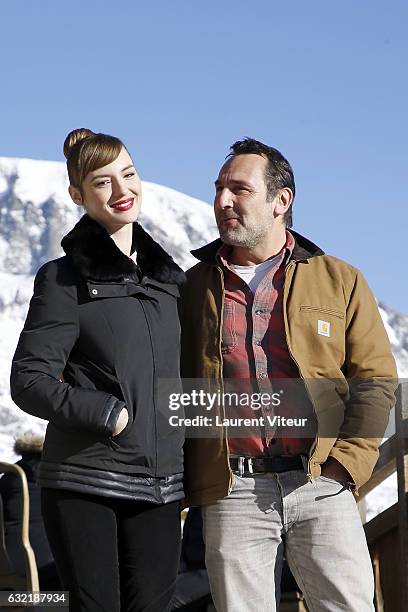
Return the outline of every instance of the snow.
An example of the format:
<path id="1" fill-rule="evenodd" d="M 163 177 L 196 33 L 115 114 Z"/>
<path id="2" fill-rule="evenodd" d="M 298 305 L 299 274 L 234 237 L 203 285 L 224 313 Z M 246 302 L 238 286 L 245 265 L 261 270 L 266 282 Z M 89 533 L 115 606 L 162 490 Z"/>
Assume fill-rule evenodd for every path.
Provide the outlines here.
<path id="1" fill-rule="evenodd" d="M 366 506 L 367 510 L 366 517 L 366 521 L 370 520 L 394 504 L 398 501 L 398 495 L 397 474 L 395 472 L 386 479 L 372 491 L 365 496 Z"/>
<path id="2" fill-rule="evenodd" d="M 0 158 L 0 196 L 12 188 L 16 196 L 21 200 L 25 202 L 31 202 L 35 205 L 40 205 L 46 201 L 56 193 L 64 194 L 66 203 L 72 205 L 71 201 L 68 194 L 68 181 L 65 164 L 61 162 L 36 160 L 16 158 Z"/>
<path id="3" fill-rule="evenodd" d="M 17 459 L 13 451 L 14 438 L 26 432 L 38 434 L 45 432 L 46 422 L 24 413 L 13 404 L 9 392 L 9 379 L 10 363 L 23 325 L 32 291 L 33 280 L 36 270 L 46 261 L 61 256 L 60 239 L 71 228 L 84 212 L 73 203 L 68 194 L 68 183 L 65 164 L 61 162 L 46 161 L 12 158 L 0 158 L 0 439 L 0 456 L 2 460 L 11 462 Z M 144 181 L 141 223 L 185 270 L 196 262 L 189 251 L 216 238 L 217 234 L 212 208 L 202 201 L 157 184 Z M 380 310 L 398 366 L 400 378 L 408 378 L 408 317 L 383 304 L 379 304 Z M 398 497 L 395 473 L 366 497 L 368 519 L 372 517 L 394 503 Z"/>

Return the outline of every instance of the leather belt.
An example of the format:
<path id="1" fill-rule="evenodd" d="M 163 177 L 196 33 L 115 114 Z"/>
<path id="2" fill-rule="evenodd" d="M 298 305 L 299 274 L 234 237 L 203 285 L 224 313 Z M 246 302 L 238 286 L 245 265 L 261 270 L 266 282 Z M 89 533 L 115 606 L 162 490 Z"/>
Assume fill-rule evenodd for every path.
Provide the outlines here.
<path id="1" fill-rule="evenodd" d="M 231 456 L 229 460 L 231 469 L 233 472 L 241 476 L 250 476 L 253 474 L 269 472 L 279 473 L 294 470 L 304 470 L 303 462 L 301 455 L 296 455 L 292 456 L 257 457 Z"/>

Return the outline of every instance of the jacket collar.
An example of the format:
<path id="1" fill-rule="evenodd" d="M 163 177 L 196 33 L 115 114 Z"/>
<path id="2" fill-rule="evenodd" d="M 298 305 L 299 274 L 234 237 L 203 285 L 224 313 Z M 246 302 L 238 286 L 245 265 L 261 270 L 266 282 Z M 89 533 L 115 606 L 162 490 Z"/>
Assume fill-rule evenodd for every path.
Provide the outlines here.
<path id="1" fill-rule="evenodd" d="M 74 227 L 62 240 L 61 244 L 63 249 L 81 275 L 84 279 L 99 282 L 122 282 L 126 276 L 135 275 L 138 269 L 134 262 L 119 249 L 105 228 L 85 214 Z M 137 263 L 143 275 L 162 283 L 181 285 L 185 282 L 185 274 L 168 253 L 139 225 L 136 221 L 133 225 L 132 252 L 137 251 Z"/>
<path id="2" fill-rule="evenodd" d="M 295 239 L 295 246 L 294 246 L 291 259 L 297 261 L 304 261 L 312 257 L 325 254 L 323 250 L 312 242 L 300 234 L 291 229 L 289 230 Z M 223 242 L 219 238 L 198 249 L 191 251 L 192 255 L 204 263 L 211 265 L 216 265 L 216 255 Z"/>

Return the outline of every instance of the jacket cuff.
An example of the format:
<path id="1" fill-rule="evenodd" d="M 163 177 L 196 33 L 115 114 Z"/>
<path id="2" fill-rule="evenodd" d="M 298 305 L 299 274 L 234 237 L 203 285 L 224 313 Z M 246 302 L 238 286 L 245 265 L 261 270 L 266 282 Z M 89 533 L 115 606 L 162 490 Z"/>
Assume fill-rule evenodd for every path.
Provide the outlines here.
<path id="1" fill-rule="evenodd" d="M 105 420 L 104 429 L 103 433 L 108 436 L 110 436 L 113 434 L 117 421 L 122 410 L 125 406 L 125 402 L 121 401 L 114 397 L 110 397 L 105 406 L 105 414 L 104 412 Z"/>

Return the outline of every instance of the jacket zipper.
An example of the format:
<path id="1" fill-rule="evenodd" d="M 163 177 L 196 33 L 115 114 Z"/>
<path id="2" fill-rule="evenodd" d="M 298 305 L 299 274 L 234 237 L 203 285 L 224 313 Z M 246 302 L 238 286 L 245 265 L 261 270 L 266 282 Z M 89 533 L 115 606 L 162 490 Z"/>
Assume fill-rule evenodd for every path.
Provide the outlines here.
<path id="1" fill-rule="evenodd" d="M 158 464 L 158 443 L 157 420 L 157 412 L 156 389 L 156 363 L 152 332 L 149 320 L 142 300 L 140 300 L 140 304 L 144 314 L 149 334 L 152 355 L 153 367 L 153 403 L 155 419 L 154 418 L 155 436 L 155 475 L 157 474 Z"/>
<path id="2" fill-rule="evenodd" d="M 304 382 L 307 393 L 313 409 L 314 414 L 316 419 L 317 427 L 317 433 L 313 443 L 310 449 L 309 454 L 307 466 L 307 476 L 310 482 L 316 487 L 317 486 L 313 477 L 311 473 L 311 460 L 312 456 L 316 449 L 318 445 L 318 419 L 314 403 L 312 398 L 308 387 L 307 382 L 302 373 L 298 362 L 295 358 L 291 349 L 286 332 L 287 328 L 287 311 L 286 306 L 287 300 L 283 303 L 283 308 L 285 327 L 285 337 L 288 349 L 290 355 L 297 367 L 301 377 Z M 294 267 L 295 263 L 292 259 L 285 268 L 284 295 L 284 301 L 285 299 L 286 278 L 286 273 L 290 267 Z"/>
<path id="3" fill-rule="evenodd" d="M 223 378 L 223 369 L 222 346 L 223 320 L 223 315 L 225 300 L 224 294 L 225 290 L 223 272 L 220 266 L 217 266 L 217 270 L 219 271 L 221 283 L 221 296 L 222 302 L 221 306 L 220 321 L 219 348 L 220 364 L 221 373 L 220 371 L 220 383 L 222 391 L 224 391 Z M 227 457 L 229 473 L 228 496 L 232 490 L 233 476 L 230 464 L 229 448 L 228 441 L 228 429 L 227 425 L 224 425 L 225 429 L 225 437 L 227 449 Z M 222 404 L 223 417 L 225 421 L 224 401 Z"/>

